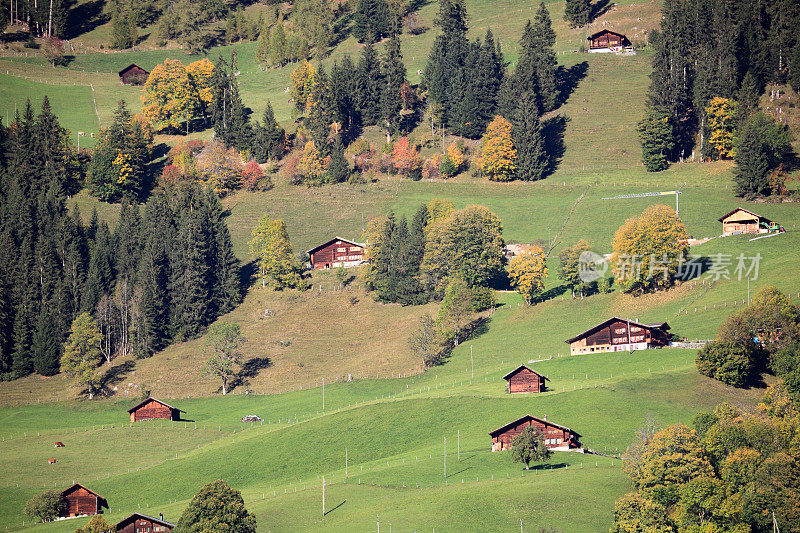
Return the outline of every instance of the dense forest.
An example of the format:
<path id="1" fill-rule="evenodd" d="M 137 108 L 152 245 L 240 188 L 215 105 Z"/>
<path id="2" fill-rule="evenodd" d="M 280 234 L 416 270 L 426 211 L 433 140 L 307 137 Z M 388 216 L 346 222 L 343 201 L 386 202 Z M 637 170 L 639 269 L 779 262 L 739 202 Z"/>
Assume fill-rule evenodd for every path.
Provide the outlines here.
<path id="1" fill-rule="evenodd" d="M 193 338 L 217 315 L 229 311 L 241 298 L 239 263 L 233 252 L 221 205 L 215 193 L 193 184 L 159 188 L 142 208 L 124 203 L 114 232 L 94 214 L 86 226 L 77 211 L 66 209 L 67 195 L 76 189 L 85 161 L 75 153 L 46 98 L 37 117 L 30 106 L 7 127 L 2 127 L 0 206 L 0 369 L 4 378 L 15 378 L 35 372 L 45 375 L 57 374 L 64 342 L 74 318 L 83 311 L 93 315 L 103 334 L 103 352 L 107 361 L 118 355 L 148 356 L 173 340 Z"/>

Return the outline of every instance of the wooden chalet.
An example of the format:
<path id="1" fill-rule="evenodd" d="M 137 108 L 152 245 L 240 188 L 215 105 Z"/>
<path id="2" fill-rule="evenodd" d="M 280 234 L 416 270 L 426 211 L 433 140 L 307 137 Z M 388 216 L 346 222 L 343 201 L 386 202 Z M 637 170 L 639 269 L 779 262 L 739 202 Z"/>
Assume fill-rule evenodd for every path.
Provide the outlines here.
<path id="1" fill-rule="evenodd" d="M 163 514 L 159 513 L 159 518 L 157 518 L 136 512 L 116 524 L 116 531 L 126 533 L 147 533 L 170 532 L 175 526 L 175 524 L 168 522 L 163 519 Z"/>
<path id="2" fill-rule="evenodd" d="M 180 420 L 180 413 L 184 411 L 152 397 L 150 397 L 128 410 L 131 422 L 157 419 Z"/>
<path id="3" fill-rule="evenodd" d="M 489 433 L 492 438 L 492 451 L 500 451 L 512 448 L 514 439 L 524 430 L 530 426 L 537 428 L 543 433 L 546 446 L 551 449 L 566 450 L 578 448 L 582 446 L 579 440 L 581 435 L 571 429 L 549 421 L 546 416 L 539 418 L 528 414 Z"/>
<path id="4" fill-rule="evenodd" d="M 570 351 L 572 355 L 587 353 L 642 350 L 667 346 L 670 340 L 669 326 L 666 322 L 655 324 L 644 324 L 615 317 L 613 317 L 565 341 L 570 345 Z"/>
<path id="5" fill-rule="evenodd" d="M 108 508 L 107 501 L 101 495 L 77 483 L 62 492 L 63 497 L 66 499 L 67 503 L 66 511 L 60 516 L 67 517 L 73 517 L 87 515 L 94 515 L 102 513 L 102 508 Z"/>
<path id="6" fill-rule="evenodd" d="M 587 37 L 589 44 L 589 52 L 596 53 L 608 53 L 622 50 L 624 48 L 632 45 L 625 35 L 606 29 L 604 29 Z"/>
<path id="7" fill-rule="evenodd" d="M 767 233 L 771 231 L 779 231 L 783 228 L 765 217 L 761 216 L 739 207 L 718 219 L 723 225 L 723 236 L 743 234 L 763 233 Z"/>
<path id="8" fill-rule="evenodd" d="M 149 76 L 149 71 L 135 64 L 131 64 L 123 69 L 118 73 L 122 83 L 126 85 L 144 85 Z"/>
<path id="9" fill-rule="evenodd" d="M 310 259 L 310 264 L 312 269 L 324 269 L 336 267 L 351 267 L 361 265 L 364 261 L 364 249 L 366 245 L 338 237 L 337 237 L 307 251 Z"/>
<path id="10" fill-rule="evenodd" d="M 529 368 L 525 365 L 521 365 L 502 377 L 508 382 L 507 387 L 508 392 L 512 394 L 519 393 L 538 393 L 546 391 L 546 382 L 548 378 Z"/>

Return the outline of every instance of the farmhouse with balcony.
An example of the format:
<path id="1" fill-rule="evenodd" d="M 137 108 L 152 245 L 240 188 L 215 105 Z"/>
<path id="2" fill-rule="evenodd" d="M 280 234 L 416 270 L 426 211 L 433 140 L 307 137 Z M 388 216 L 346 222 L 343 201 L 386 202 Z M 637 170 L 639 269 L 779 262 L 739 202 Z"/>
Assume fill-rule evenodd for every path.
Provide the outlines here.
<path id="1" fill-rule="evenodd" d="M 570 345 L 570 355 L 599 352 L 629 351 L 663 347 L 669 345 L 670 337 L 668 331 L 670 327 L 666 322 L 653 324 L 644 324 L 616 317 L 613 317 L 565 341 Z"/>
<path id="2" fill-rule="evenodd" d="M 136 512 L 116 524 L 115 528 L 117 532 L 128 533 L 149 533 L 170 532 L 175 526 L 175 524 L 168 522 L 163 519 L 163 514 L 159 513 L 159 518 L 157 518 Z"/>
<path id="3" fill-rule="evenodd" d="M 587 37 L 589 44 L 589 52 L 594 53 L 603 53 L 618 52 L 623 50 L 623 48 L 631 46 L 631 43 L 625 35 L 606 29 L 604 29 Z"/>
<path id="4" fill-rule="evenodd" d="M 489 433 L 492 438 L 492 451 L 500 451 L 512 448 L 514 439 L 529 426 L 533 426 L 543 433 L 545 444 L 548 448 L 561 451 L 579 448 L 582 446 L 579 440 L 581 435 L 571 429 L 549 421 L 546 416 L 538 418 L 528 414 Z"/>
<path id="5" fill-rule="evenodd" d="M 364 249 L 366 245 L 338 237 L 335 238 L 307 251 L 310 263 L 312 269 L 324 269 L 338 267 L 351 267 L 361 265 L 364 261 Z"/>

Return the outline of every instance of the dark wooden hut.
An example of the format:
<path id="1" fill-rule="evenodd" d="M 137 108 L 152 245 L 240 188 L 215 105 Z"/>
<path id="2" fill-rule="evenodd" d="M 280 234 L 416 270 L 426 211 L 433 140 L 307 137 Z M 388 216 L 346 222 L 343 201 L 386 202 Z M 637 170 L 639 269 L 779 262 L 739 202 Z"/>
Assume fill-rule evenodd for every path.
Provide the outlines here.
<path id="1" fill-rule="evenodd" d="M 621 50 L 625 47 L 631 46 L 630 42 L 625 35 L 606 29 L 604 29 L 587 37 L 589 44 L 589 52 L 612 52 Z"/>
<path id="2" fill-rule="evenodd" d="M 529 368 L 525 365 L 521 365 L 502 377 L 508 381 L 507 388 L 509 393 L 527 393 L 531 392 L 536 393 L 544 392 L 546 389 L 545 381 L 549 381 L 547 377 Z"/>
<path id="3" fill-rule="evenodd" d="M 149 76 L 149 72 L 143 68 L 135 64 L 131 64 L 123 69 L 118 73 L 122 83 L 126 85 L 144 85 Z"/>
<path id="4" fill-rule="evenodd" d="M 102 508 L 108 508 L 107 501 L 100 495 L 80 484 L 76 483 L 62 492 L 62 495 L 68 503 L 65 513 L 61 516 L 68 517 L 72 517 L 86 515 L 93 515 L 102 513 Z"/>
<path id="5" fill-rule="evenodd" d="M 156 419 L 180 420 L 180 413 L 185 411 L 181 410 L 155 398 L 150 397 L 128 410 L 131 422 Z"/>
<path id="6" fill-rule="evenodd" d="M 364 261 L 364 244 L 337 237 L 307 251 L 312 269 L 323 269 L 337 267 L 351 267 L 361 265 Z"/>

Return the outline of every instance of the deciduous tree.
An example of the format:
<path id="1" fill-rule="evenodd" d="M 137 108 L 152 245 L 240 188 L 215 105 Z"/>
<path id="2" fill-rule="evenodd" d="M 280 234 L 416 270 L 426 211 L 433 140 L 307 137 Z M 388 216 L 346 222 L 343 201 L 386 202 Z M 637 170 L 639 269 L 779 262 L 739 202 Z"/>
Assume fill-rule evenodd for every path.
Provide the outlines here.
<path id="1" fill-rule="evenodd" d="M 559 276 L 571 290 L 574 299 L 576 288 L 579 288 L 581 296 L 583 298 L 584 283 L 580 276 L 580 259 L 582 254 L 590 250 L 589 243 L 582 239 L 573 245 L 562 250 L 558 255 L 560 264 L 559 269 Z"/>
<path id="2" fill-rule="evenodd" d="M 542 293 L 544 286 L 544 280 L 547 274 L 548 270 L 545 259 L 545 253 L 543 249 L 533 245 L 530 249 L 512 258 L 509 264 L 509 274 L 512 284 L 523 297 L 528 304 L 531 305 L 535 297 Z"/>
<path id="3" fill-rule="evenodd" d="M 163 63 L 156 66 L 150 74 L 144 86 L 141 97 L 142 103 L 142 114 L 157 132 L 169 129 L 179 130 L 182 123 L 191 121 L 195 108 L 195 99 L 192 91 L 192 87 L 186 67 L 178 60 L 166 59 Z"/>
<path id="4" fill-rule="evenodd" d="M 497 181 L 510 181 L 514 179 L 517 166 L 517 152 L 512 139 L 512 126 L 503 116 L 496 116 L 488 126 L 482 140 L 482 159 L 483 165 L 482 170 L 488 175 L 490 180 Z"/>
<path id="5" fill-rule="evenodd" d="M 537 428 L 532 426 L 528 426 L 518 435 L 514 439 L 512 447 L 512 460 L 524 463 L 527 470 L 530 470 L 530 462 L 545 462 L 549 460 L 553 453 L 546 445 L 544 439 L 544 434 Z"/>
<path id="6" fill-rule="evenodd" d="M 37 518 L 43 522 L 49 522 L 62 515 L 67 509 L 68 503 L 60 491 L 56 490 L 49 490 L 45 492 L 34 496 L 26 502 L 25 509 L 25 513 L 32 518 Z"/>
<path id="7" fill-rule="evenodd" d="M 235 374 L 235 367 L 241 366 L 242 356 L 238 349 L 248 341 L 241 332 L 238 324 L 220 321 L 210 326 L 207 336 L 207 343 L 212 349 L 214 353 L 206 362 L 205 370 L 207 374 L 221 379 L 222 385 L 222 394 L 226 396 L 228 380 Z"/>
<path id="8" fill-rule="evenodd" d="M 93 318 L 87 312 L 77 316 L 73 322 L 68 340 L 65 345 L 61 361 L 61 368 L 74 382 L 81 389 L 86 389 L 91 400 L 101 385 L 101 378 L 97 368 L 103 360 L 101 348 L 102 336 Z"/>
<path id="9" fill-rule="evenodd" d="M 735 100 L 720 97 L 716 97 L 711 99 L 705 108 L 709 137 L 708 141 L 713 147 L 718 158 L 727 158 L 734 155 L 734 137 L 738 104 Z"/>
<path id="10" fill-rule="evenodd" d="M 250 253 L 256 258 L 263 287 L 269 285 L 277 290 L 287 287 L 299 287 L 302 283 L 302 278 L 292 258 L 292 250 L 285 224 L 281 219 L 272 220 L 268 215 L 264 215 L 257 226 L 253 229 L 249 243 Z"/>
<path id="11" fill-rule="evenodd" d="M 245 509 L 243 498 L 238 490 L 232 489 L 224 480 L 217 480 L 204 486 L 192 500 L 184 511 L 176 527 L 178 531 L 186 533 L 202 533 L 214 531 L 235 531 L 239 533 L 256 533 L 256 518 Z"/>

